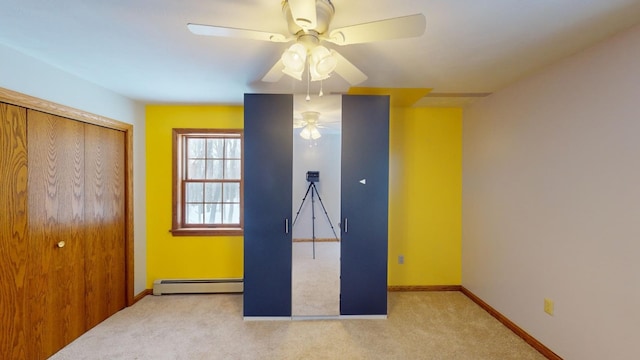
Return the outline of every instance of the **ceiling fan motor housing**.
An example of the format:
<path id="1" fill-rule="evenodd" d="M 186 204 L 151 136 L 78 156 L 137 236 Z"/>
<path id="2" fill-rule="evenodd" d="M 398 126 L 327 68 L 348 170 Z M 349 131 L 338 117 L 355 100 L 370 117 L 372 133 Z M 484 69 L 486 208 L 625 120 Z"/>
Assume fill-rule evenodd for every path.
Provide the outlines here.
<path id="1" fill-rule="evenodd" d="M 334 6 L 330 0 L 315 0 L 316 12 L 316 24 L 315 28 L 307 30 L 313 30 L 318 34 L 324 34 L 328 29 L 335 12 Z M 288 0 L 283 1 L 282 10 L 288 25 L 289 32 L 294 35 L 306 32 L 303 28 L 297 24 L 293 17 Z M 314 22 L 309 19 L 309 23 Z"/>

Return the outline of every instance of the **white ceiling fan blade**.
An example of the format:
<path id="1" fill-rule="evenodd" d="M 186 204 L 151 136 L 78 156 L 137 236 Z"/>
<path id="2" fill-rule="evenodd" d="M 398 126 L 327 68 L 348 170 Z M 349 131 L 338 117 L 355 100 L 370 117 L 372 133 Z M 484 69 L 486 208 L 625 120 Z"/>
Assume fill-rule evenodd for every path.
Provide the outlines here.
<path id="1" fill-rule="evenodd" d="M 316 0 L 288 0 L 289 5 L 294 22 L 303 29 L 307 30 L 315 28 L 317 24 L 316 7 Z"/>
<path id="2" fill-rule="evenodd" d="M 339 45 L 355 44 L 385 40 L 414 37 L 423 35 L 426 28 L 426 17 L 422 14 L 416 14 L 407 16 L 354 25 L 336 29 L 331 31 L 329 36 L 326 40 Z"/>
<path id="3" fill-rule="evenodd" d="M 337 64 L 334 71 L 343 78 L 351 85 L 355 85 L 367 80 L 368 77 L 354 65 L 336 51 L 332 49 L 332 53 L 337 59 Z"/>
<path id="4" fill-rule="evenodd" d="M 266 32 L 254 30 L 233 28 L 189 23 L 187 26 L 190 31 L 196 35 L 213 36 L 220 37 L 237 38 L 258 40 L 276 42 L 287 42 L 292 40 L 282 34 Z"/>
<path id="5" fill-rule="evenodd" d="M 280 80 L 284 74 L 282 70 L 284 69 L 284 65 L 280 59 L 264 76 L 262 79 L 263 82 L 276 82 Z"/>

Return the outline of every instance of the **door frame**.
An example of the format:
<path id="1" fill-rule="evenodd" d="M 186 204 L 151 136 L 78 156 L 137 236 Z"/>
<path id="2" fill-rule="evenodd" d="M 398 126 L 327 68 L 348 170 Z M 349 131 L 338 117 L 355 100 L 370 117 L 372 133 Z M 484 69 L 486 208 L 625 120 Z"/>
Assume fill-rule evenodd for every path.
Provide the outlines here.
<path id="1" fill-rule="evenodd" d="M 0 102 L 5 103 L 43 112 L 81 122 L 121 131 L 125 133 L 125 196 L 125 281 L 126 305 L 130 306 L 135 303 L 134 284 L 134 264 L 133 189 L 133 125 L 60 104 L 41 99 L 0 87 Z"/>

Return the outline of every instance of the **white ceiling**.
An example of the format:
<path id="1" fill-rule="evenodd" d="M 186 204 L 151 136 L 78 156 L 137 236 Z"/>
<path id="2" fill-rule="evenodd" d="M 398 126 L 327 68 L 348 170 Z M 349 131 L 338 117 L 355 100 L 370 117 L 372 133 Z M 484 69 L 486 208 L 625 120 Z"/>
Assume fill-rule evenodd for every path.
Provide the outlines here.
<path id="1" fill-rule="evenodd" d="M 186 27 L 187 22 L 288 33 L 279 0 L 0 0 L 0 43 L 130 98 L 147 103 L 205 103 L 242 104 L 244 92 L 306 93 L 306 83 L 293 80 L 286 76 L 275 84 L 259 81 L 278 59 L 288 44 L 198 36 L 191 34 Z M 640 22 L 640 0 L 395 0 L 332 0 L 336 10 L 331 28 L 339 27 L 423 12 L 427 20 L 426 33 L 421 37 L 339 47 L 328 43 L 369 76 L 368 80 L 357 86 L 378 87 L 431 87 L 436 94 L 448 93 L 469 95 L 425 97 L 417 105 L 463 105 L 476 96 L 493 92 L 526 75 L 615 33 Z M 334 76 L 324 83 L 324 94 L 347 92 L 349 86 L 342 78 Z M 311 83 L 312 94 L 319 90 L 319 84 Z"/>

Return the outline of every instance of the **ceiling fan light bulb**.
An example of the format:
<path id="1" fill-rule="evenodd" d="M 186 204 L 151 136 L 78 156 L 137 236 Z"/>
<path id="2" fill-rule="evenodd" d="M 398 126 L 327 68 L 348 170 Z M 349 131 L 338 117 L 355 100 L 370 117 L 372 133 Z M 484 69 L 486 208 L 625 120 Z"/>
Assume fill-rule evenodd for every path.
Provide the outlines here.
<path id="1" fill-rule="evenodd" d="M 316 63 L 312 61 L 309 66 L 309 70 L 311 77 L 311 81 L 319 81 L 324 80 L 329 78 L 330 72 L 328 73 L 322 73 L 318 71 L 317 65 Z"/>
<path id="2" fill-rule="evenodd" d="M 332 72 L 333 72 L 337 65 L 337 60 L 332 56 L 330 55 L 321 59 L 320 59 L 316 65 L 316 69 L 320 74 L 324 74 L 328 75 Z"/>
<path id="3" fill-rule="evenodd" d="M 311 78 L 311 81 L 319 81 L 328 78 L 328 76 L 326 77 L 322 77 L 317 71 L 314 63 L 311 63 L 309 69 L 310 74 Z"/>
<path id="4" fill-rule="evenodd" d="M 300 133 L 300 137 L 306 140 L 310 140 L 311 138 L 311 132 L 309 124 L 302 129 Z"/>
<path id="5" fill-rule="evenodd" d="M 303 71 L 306 60 L 306 48 L 301 44 L 298 43 L 294 44 L 285 51 L 282 56 L 281 59 L 285 67 L 285 68 L 289 69 L 294 72 Z"/>
<path id="6" fill-rule="evenodd" d="M 316 126 L 313 126 L 311 130 L 310 131 L 310 135 L 311 139 L 315 140 L 321 137 L 321 135 L 319 131 Z"/>
<path id="7" fill-rule="evenodd" d="M 337 66 L 337 58 L 326 47 L 322 46 L 316 46 L 311 52 L 311 66 L 312 78 L 314 81 L 327 79 Z"/>
<path id="8" fill-rule="evenodd" d="M 324 46 L 320 45 L 318 45 L 312 48 L 311 51 L 311 55 L 312 57 L 321 58 L 326 56 L 330 54 L 330 53 L 329 49 Z"/>
<path id="9" fill-rule="evenodd" d="M 294 71 L 289 68 L 285 67 L 282 71 L 282 72 L 291 77 L 297 80 L 302 80 L 302 75 L 303 71 Z"/>

